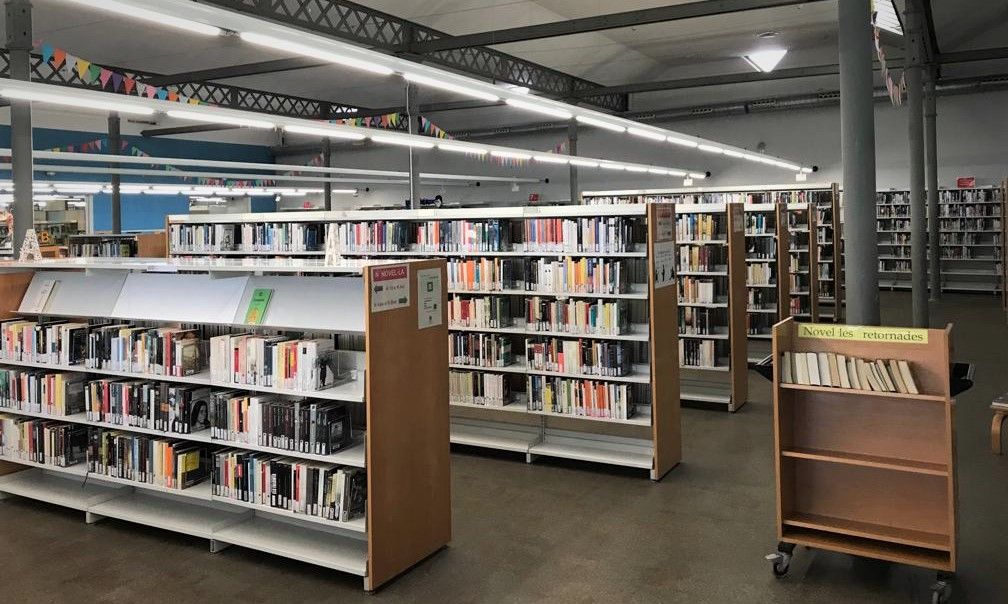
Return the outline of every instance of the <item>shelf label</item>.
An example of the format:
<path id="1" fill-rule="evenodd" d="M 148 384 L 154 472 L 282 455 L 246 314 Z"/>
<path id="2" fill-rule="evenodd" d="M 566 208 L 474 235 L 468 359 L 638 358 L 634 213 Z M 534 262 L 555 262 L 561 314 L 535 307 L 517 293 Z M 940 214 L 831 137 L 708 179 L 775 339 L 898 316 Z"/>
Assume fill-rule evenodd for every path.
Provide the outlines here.
<path id="1" fill-rule="evenodd" d="M 245 318 L 245 323 L 252 325 L 258 325 L 262 324 L 272 296 L 273 289 L 267 288 L 256 288 L 253 292 L 249 302 Z"/>
<path id="2" fill-rule="evenodd" d="M 388 266 L 371 267 L 371 311 L 375 313 L 401 308 L 408 307 L 410 303 L 409 269 L 407 264 Z"/>
<path id="3" fill-rule="evenodd" d="M 671 204 L 659 203 L 654 205 L 655 235 L 655 242 L 662 242 L 674 240 L 676 230 L 675 223 L 675 215 L 674 206 Z"/>
<path id="4" fill-rule="evenodd" d="M 442 288 L 441 270 L 438 268 L 417 270 L 418 301 L 417 305 L 418 313 L 418 329 L 424 329 L 441 325 L 443 310 L 441 306 L 443 289 Z"/>
<path id="5" fill-rule="evenodd" d="M 880 343 L 928 344 L 928 330 L 919 328 L 859 326 L 828 324 L 798 323 L 798 337 L 803 338 L 826 339 Z"/>
<path id="6" fill-rule="evenodd" d="M 653 243 L 653 274 L 654 288 L 658 289 L 666 287 L 675 283 L 675 271 L 677 255 L 674 241 L 665 241 Z"/>

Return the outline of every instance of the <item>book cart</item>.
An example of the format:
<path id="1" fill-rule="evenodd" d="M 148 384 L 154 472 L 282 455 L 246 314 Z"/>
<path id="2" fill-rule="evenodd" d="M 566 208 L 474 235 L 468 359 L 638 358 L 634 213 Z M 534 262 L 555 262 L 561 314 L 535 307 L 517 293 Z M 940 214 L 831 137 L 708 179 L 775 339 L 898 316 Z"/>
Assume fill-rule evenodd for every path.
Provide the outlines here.
<path id="1" fill-rule="evenodd" d="M 772 326 L 790 314 L 790 278 L 784 277 L 790 274 L 788 249 L 790 245 L 790 236 L 787 226 L 786 205 L 775 203 L 747 203 L 744 207 L 746 219 L 746 265 L 747 273 L 746 288 L 748 293 L 747 310 L 748 317 L 747 334 L 747 353 L 749 362 L 756 362 L 768 356 L 771 350 Z"/>
<path id="2" fill-rule="evenodd" d="M 957 513 L 954 435 L 954 402 L 950 388 L 950 326 L 944 329 L 883 328 L 801 323 L 789 318 L 774 327 L 773 358 L 774 422 L 778 552 L 768 557 L 777 576 L 787 573 L 796 544 L 931 569 L 940 573 L 934 588 L 934 602 L 945 601 L 950 577 L 956 570 Z M 907 360 L 920 394 L 890 393 L 782 383 L 781 362 L 783 352 L 826 352 L 858 358 Z"/>
<path id="3" fill-rule="evenodd" d="M 803 321 L 812 322 L 819 322 L 819 246 L 814 243 L 813 239 L 817 230 L 817 211 L 812 203 L 793 203 L 787 205 L 789 241 L 788 253 L 790 258 L 788 263 L 790 287 L 789 315 Z"/>
<path id="4" fill-rule="evenodd" d="M 441 353 L 446 336 L 445 262 L 435 259 L 393 264 L 346 263 L 329 266 L 318 260 L 222 260 L 78 258 L 32 262 L 6 262 L 0 265 L 3 311 L 28 318 L 69 318 L 93 322 L 111 318 L 149 326 L 201 326 L 229 333 L 274 333 L 335 339 L 342 380 L 319 390 L 242 384 L 212 376 L 206 369 L 187 376 L 122 371 L 3 358 L 0 367 L 42 369 L 99 378 L 123 378 L 288 396 L 308 402 L 339 401 L 349 406 L 353 421 L 352 443 L 328 455 L 220 438 L 208 429 L 185 434 L 86 419 L 88 414 L 53 415 L 3 408 L 1 415 L 37 418 L 130 434 L 162 436 L 173 442 L 280 456 L 307 465 L 363 469 L 366 473 L 365 514 L 342 521 L 273 506 L 255 500 L 222 496 L 209 478 L 183 489 L 91 472 L 86 462 L 61 467 L 49 456 L 44 464 L 8 453 L 2 461 L 27 469 L 0 476 L 0 494 L 21 496 L 83 511 L 89 524 L 109 517 L 208 539 L 212 553 L 234 544 L 363 577 L 365 590 L 372 591 L 448 544 L 451 538 L 451 514 L 447 392 L 447 355 Z M 253 294 L 265 288 L 273 293 L 259 323 L 245 323 Z M 386 293 L 394 282 L 396 295 L 391 304 Z"/>
<path id="5" fill-rule="evenodd" d="M 665 206 L 624 205 L 601 208 L 565 206 L 302 212 L 209 216 L 168 216 L 169 253 L 187 257 L 253 255 L 289 256 L 324 255 L 327 244 L 333 254 L 346 259 L 445 257 L 449 267 L 450 346 L 454 352 L 450 368 L 451 443 L 521 453 L 529 463 L 538 458 L 561 458 L 643 469 L 656 481 L 681 461 L 675 284 L 675 218 L 670 204 Z M 555 352 L 576 343 L 583 349 L 604 346 L 631 361 L 622 375 L 607 375 L 540 364 L 559 360 Z M 602 390 L 632 397 L 626 415 L 565 404 L 562 397 L 589 398 Z M 625 247 L 597 250 L 579 247 L 575 232 L 587 233 L 600 226 L 607 234 L 623 228 L 630 236 Z M 558 317 L 615 312 L 627 321 L 607 331 L 551 322 L 552 312 Z M 593 287 L 589 275 L 613 277 L 611 283 Z"/>
<path id="6" fill-rule="evenodd" d="M 680 327 L 680 399 L 692 405 L 735 412 L 747 402 L 748 387 L 746 341 L 748 296 L 746 286 L 747 273 L 744 208 L 742 203 L 706 203 L 698 204 L 676 203 L 679 255 Z M 698 334 L 684 318 L 691 311 L 703 318 L 704 328 Z"/>

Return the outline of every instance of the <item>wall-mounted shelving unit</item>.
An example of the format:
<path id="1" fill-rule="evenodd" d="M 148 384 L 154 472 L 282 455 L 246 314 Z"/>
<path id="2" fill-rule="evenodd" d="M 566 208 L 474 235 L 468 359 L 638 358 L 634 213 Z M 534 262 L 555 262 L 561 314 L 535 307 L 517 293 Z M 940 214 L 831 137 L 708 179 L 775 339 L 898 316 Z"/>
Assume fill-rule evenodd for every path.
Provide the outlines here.
<path id="1" fill-rule="evenodd" d="M 234 544 L 364 577 L 364 589 L 372 591 L 446 545 L 451 540 L 451 520 L 447 354 L 439 354 L 447 337 L 445 262 L 438 259 L 368 265 L 355 262 L 327 265 L 320 261 L 245 259 L 224 260 L 77 258 L 0 264 L 0 299 L 20 306 L 0 309 L 33 320 L 68 318 L 89 323 L 89 331 L 111 321 L 146 327 L 180 325 L 204 335 L 234 333 L 297 334 L 336 344 L 342 380 L 322 389 L 293 389 L 227 379 L 206 369 L 205 357 L 195 374 L 183 375 L 95 368 L 92 361 L 67 365 L 5 352 L 0 367 L 16 370 L 42 370 L 95 379 L 114 377 L 171 385 L 194 385 L 257 396 L 276 393 L 284 406 L 293 400 L 342 402 L 353 421 L 352 440 L 330 455 L 219 437 L 209 427 L 187 433 L 128 425 L 123 421 L 96 421 L 85 412 L 60 415 L 39 413 L 16 405 L 0 408 L 4 416 L 48 419 L 58 423 L 154 437 L 176 443 L 204 447 L 208 455 L 225 450 L 293 463 L 367 472 L 358 492 L 365 514 L 341 521 L 246 499 L 221 495 L 210 477 L 187 488 L 175 488 L 89 471 L 86 462 L 62 467 L 7 452 L 7 466 L 31 468 L 0 477 L 0 491 L 85 511 L 88 523 L 110 517 L 208 539 L 213 552 Z M 272 294 L 258 323 L 245 322 L 253 294 L 267 288 Z M 403 291 L 393 305 L 382 297 L 379 285 L 387 285 L 389 271 L 394 271 Z"/>
<path id="2" fill-rule="evenodd" d="M 448 259 L 451 363 L 451 441 L 455 444 L 518 452 L 530 462 L 536 458 L 564 458 L 645 469 L 657 481 L 681 459 L 675 286 L 675 216 L 670 205 L 593 208 L 582 206 L 473 208 L 465 209 L 304 212 L 209 216 L 169 216 L 167 227 L 172 254 L 193 257 L 272 255 L 299 261 L 298 255 L 322 254 L 327 240 L 343 259 L 441 257 Z M 619 358 L 623 367 L 605 375 L 599 366 L 572 367 L 573 354 L 593 358 Z M 250 231 L 261 249 L 245 249 Z"/>

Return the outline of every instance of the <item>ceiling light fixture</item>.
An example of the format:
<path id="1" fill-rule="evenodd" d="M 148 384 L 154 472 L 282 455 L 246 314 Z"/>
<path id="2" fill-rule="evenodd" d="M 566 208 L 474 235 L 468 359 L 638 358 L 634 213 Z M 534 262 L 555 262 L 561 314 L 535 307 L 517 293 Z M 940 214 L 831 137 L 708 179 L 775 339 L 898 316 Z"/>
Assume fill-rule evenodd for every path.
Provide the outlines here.
<path id="1" fill-rule="evenodd" d="M 689 178 L 694 179 L 703 179 L 707 178 L 707 175 L 703 173 L 698 173 L 692 172 L 688 174 Z"/>
<path id="2" fill-rule="evenodd" d="M 484 148 L 475 146 L 450 144 L 448 143 L 437 143 L 437 148 L 441 150 L 460 153 L 464 153 L 482 155 L 486 154 L 488 150 Z"/>
<path id="3" fill-rule="evenodd" d="M 575 116 L 578 122 L 604 129 L 616 132 L 623 133 L 627 131 L 626 127 L 620 125 L 614 124 L 610 122 L 581 115 Z"/>
<path id="4" fill-rule="evenodd" d="M 140 115 L 152 115 L 156 112 L 151 108 L 133 104 L 84 98 L 68 94 L 56 94 L 8 88 L 2 88 L 0 92 L 0 96 L 13 99 L 41 102 L 65 106 L 103 111 L 109 111 L 127 114 Z"/>
<path id="5" fill-rule="evenodd" d="M 590 167 L 594 168 L 600 166 L 598 161 L 576 158 L 570 158 L 569 162 L 571 165 L 583 167 Z"/>
<path id="6" fill-rule="evenodd" d="M 574 115 L 566 110 L 549 106 L 539 103 L 525 101 L 511 98 L 506 99 L 507 104 L 514 107 L 544 114 L 561 119 L 571 119 Z"/>
<path id="7" fill-rule="evenodd" d="M 741 152 L 726 148 L 723 151 L 724 154 L 730 157 L 737 158 L 744 158 L 745 154 Z"/>
<path id="8" fill-rule="evenodd" d="M 761 72 L 768 73 L 773 71 L 788 52 L 786 49 L 766 49 L 751 52 L 743 57 L 746 62 L 755 69 Z"/>
<path id="9" fill-rule="evenodd" d="M 558 164 L 566 164 L 570 163 L 570 158 L 556 154 L 545 154 L 543 155 L 536 155 L 532 158 L 538 162 Z"/>
<path id="10" fill-rule="evenodd" d="M 640 173 L 645 173 L 649 171 L 649 169 L 645 167 L 641 166 L 628 165 L 625 169 L 629 172 Z"/>
<path id="11" fill-rule="evenodd" d="M 489 153 L 493 156 L 503 158 L 525 160 L 531 159 L 533 155 L 524 153 L 507 151 L 497 150 L 493 150 Z"/>
<path id="12" fill-rule="evenodd" d="M 721 147 L 705 144 L 699 144 L 698 149 L 705 152 L 716 154 L 723 154 L 725 150 Z"/>
<path id="13" fill-rule="evenodd" d="M 627 131 L 633 135 L 653 140 L 662 141 L 666 140 L 666 135 L 661 133 L 646 129 L 633 127 L 628 127 Z"/>
<path id="14" fill-rule="evenodd" d="M 170 110 L 165 113 L 170 117 L 178 119 L 239 126 L 260 129 L 266 129 L 270 130 L 275 129 L 276 125 L 271 122 L 263 120 L 256 120 L 245 118 L 188 111 Z"/>
<path id="15" fill-rule="evenodd" d="M 310 126 L 290 125 L 284 125 L 284 132 L 300 134 L 313 135 L 329 138 L 336 138 L 350 140 L 362 140 L 366 138 L 365 134 L 340 129 Z"/>
<path id="16" fill-rule="evenodd" d="M 95 8 L 117 13 L 125 17 L 135 18 L 153 22 L 161 25 L 165 25 L 191 32 L 211 36 L 217 36 L 222 34 L 223 30 L 217 27 L 191 20 L 172 16 L 164 13 L 145 9 L 113 0 L 67 0 L 91 8 Z"/>
<path id="17" fill-rule="evenodd" d="M 693 148 L 698 147 L 699 143 L 695 140 L 682 138 L 674 136 L 667 136 L 665 140 L 670 143 L 686 147 Z"/>
<path id="18" fill-rule="evenodd" d="M 599 165 L 601 168 L 610 170 L 619 171 L 623 171 L 627 169 L 625 165 L 613 162 L 601 162 Z"/>
<path id="19" fill-rule="evenodd" d="M 390 144 L 418 148 L 429 149 L 434 148 L 435 142 L 429 142 L 408 137 L 375 134 L 370 136 L 371 140 L 378 143 Z"/>
<path id="20" fill-rule="evenodd" d="M 653 168 L 647 168 L 647 172 L 652 174 L 661 175 L 669 175 L 669 172 L 664 169 L 651 167 Z"/>
<path id="21" fill-rule="evenodd" d="M 497 95 L 467 86 L 456 84 L 445 80 L 407 72 L 403 72 L 402 77 L 408 81 L 418 84 L 456 93 L 474 98 L 491 102 L 497 102 L 501 100 Z"/>
<path id="22" fill-rule="evenodd" d="M 367 60 L 354 58 L 313 47 L 252 32 L 242 32 L 239 37 L 244 41 L 261 46 L 314 58 L 381 75 L 390 75 L 396 72 L 387 67 L 373 63 Z"/>

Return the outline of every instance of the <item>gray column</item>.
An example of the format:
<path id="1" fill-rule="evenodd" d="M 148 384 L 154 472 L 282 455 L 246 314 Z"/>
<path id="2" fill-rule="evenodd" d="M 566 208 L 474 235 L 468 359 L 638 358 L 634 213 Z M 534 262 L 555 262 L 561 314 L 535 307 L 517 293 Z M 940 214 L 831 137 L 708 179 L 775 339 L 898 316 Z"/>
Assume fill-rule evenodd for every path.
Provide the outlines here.
<path id="1" fill-rule="evenodd" d="M 322 163 L 324 167 L 328 168 L 332 167 L 331 163 L 332 157 L 332 148 L 331 139 L 325 138 L 323 141 L 323 152 L 322 150 L 323 159 Z M 332 210 L 332 203 L 333 199 L 332 194 L 332 182 L 328 181 L 324 183 L 324 210 Z M 325 175 L 326 179 L 331 178 L 332 174 L 326 173 Z"/>
<path id="2" fill-rule="evenodd" d="M 409 150 L 410 196 L 410 208 L 419 208 L 421 196 L 419 170 L 418 150 L 410 146 Z M 406 83 L 406 112 L 408 116 L 408 130 L 410 134 L 417 134 L 419 130 L 419 117 L 420 119 L 418 90 L 415 85 Z"/>
<path id="3" fill-rule="evenodd" d="M 939 300 L 941 295 L 941 270 L 939 238 L 940 224 L 939 218 L 938 191 L 936 123 L 936 99 L 935 88 L 937 76 L 937 69 L 932 66 L 927 81 L 925 99 L 925 137 L 927 173 L 926 179 L 929 246 L 930 300 L 935 301 Z"/>
<path id="4" fill-rule="evenodd" d="M 20 250 L 26 230 L 33 227 L 33 156 L 32 110 L 30 101 L 11 100 L 11 135 L 12 177 L 14 189 L 13 218 L 13 251 L 16 256 Z M 10 79 L 30 81 L 32 38 L 32 6 L 28 0 L 8 0 L 5 6 L 6 28 L 10 67 Z"/>
<path id="5" fill-rule="evenodd" d="M 876 184 L 873 79 L 873 41 L 870 23 L 870 0 L 844 0 L 838 3 L 842 149 L 844 198 L 843 211 L 845 242 L 847 321 L 852 324 L 878 325 L 880 321 L 879 306 L 877 228 L 875 194 Z"/>
<path id="6" fill-rule="evenodd" d="M 920 14 L 913 2 L 907 2 L 905 21 L 907 25 L 905 44 L 905 55 L 908 59 L 906 70 L 910 189 L 910 226 L 913 326 L 918 327 L 928 327 L 928 317 L 926 230 L 923 113 L 923 62 L 921 54 L 923 50 Z"/>
<path id="7" fill-rule="evenodd" d="M 112 233 L 117 234 L 121 233 L 121 175 L 117 174 L 112 174 L 110 179 L 111 185 L 111 217 Z M 120 118 L 117 113 L 113 112 L 109 114 L 108 123 L 108 129 L 109 153 L 119 155 L 121 145 Z M 118 168 L 119 164 L 114 163 L 109 166 L 113 168 Z"/>
<path id="8" fill-rule="evenodd" d="M 580 197 L 579 176 L 578 167 L 570 164 L 569 169 L 570 201 L 573 205 L 580 203 Z M 577 123 L 575 119 L 570 119 L 568 127 L 568 154 L 572 156 L 577 155 L 578 131 Z"/>

